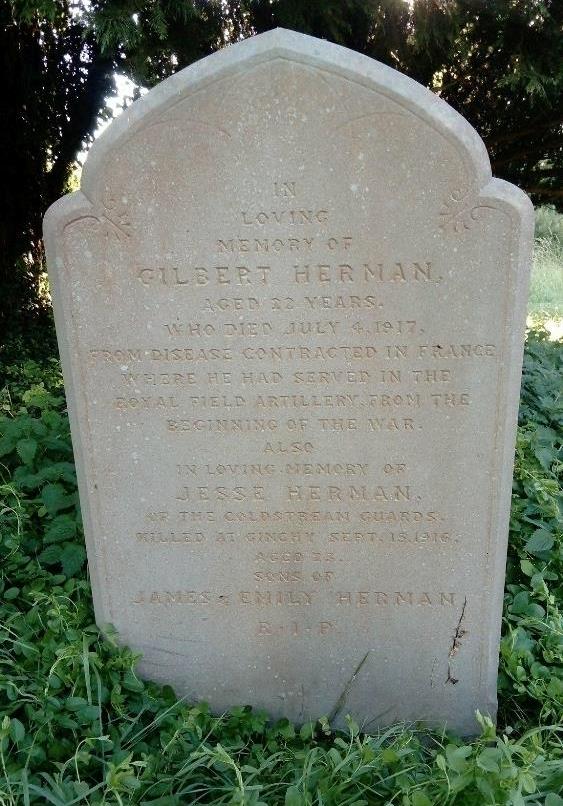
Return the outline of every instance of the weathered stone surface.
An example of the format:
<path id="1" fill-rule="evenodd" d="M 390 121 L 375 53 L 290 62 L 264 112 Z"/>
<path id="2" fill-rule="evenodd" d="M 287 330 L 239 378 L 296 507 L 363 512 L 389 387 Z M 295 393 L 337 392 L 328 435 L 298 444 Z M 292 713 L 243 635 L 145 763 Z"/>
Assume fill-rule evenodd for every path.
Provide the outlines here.
<path id="1" fill-rule="evenodd" d="M 91 148 L 79 191 L 58 201 L 47 214 L 45 232 L 59 339 L 69 403 L 98 623 L 114 623 L 123 641 L 143 652 L 142 674 L 174 685 L 179 694 L 208 700 L 217 712 L 244 701 L 295 720 L 351 713 L 367 728 L 401 718 L 429 720 L 472 732 L 475 708 L 494 714 L 502 590 L 532 221 L 531 206 L 523 192 L 492 177 L 484 145 L 468 123 L 423 87 L 379 63 L 327 43 L 279 29 L 226 49 L 166 80 L 121 116 Z"/>

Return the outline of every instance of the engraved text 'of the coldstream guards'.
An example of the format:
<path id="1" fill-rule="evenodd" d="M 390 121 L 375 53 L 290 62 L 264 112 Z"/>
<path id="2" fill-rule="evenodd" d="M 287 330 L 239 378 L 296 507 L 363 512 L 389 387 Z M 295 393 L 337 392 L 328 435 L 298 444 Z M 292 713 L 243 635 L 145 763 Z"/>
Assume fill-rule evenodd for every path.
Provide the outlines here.
<path id="1" fill-rule="evenodd" d="M 340 727 L 349 713 L 368 731 L 397 720 L 420 720 L 466 733 L 476 731 L 475 710 L 495 715 L 499 635 L 533 209 L 523 192 L 492 176 L 484 144 L 468 123 L 436 96 L 402 74 L 345 48 L 289 31 L 275 30 L 224 49 L 164 81 L 125 111 L 93 144 L 83 170 L 80 190 L 60 200 L 47 212 L 44 235 L 69 408 L 97 623 L 114 625 L 121 642 L 142 654 L 138 674 L 170 685 L 189 700 L 207 700 L 216 713 L 246 703 L 300 723 L 326 714 Z"/>

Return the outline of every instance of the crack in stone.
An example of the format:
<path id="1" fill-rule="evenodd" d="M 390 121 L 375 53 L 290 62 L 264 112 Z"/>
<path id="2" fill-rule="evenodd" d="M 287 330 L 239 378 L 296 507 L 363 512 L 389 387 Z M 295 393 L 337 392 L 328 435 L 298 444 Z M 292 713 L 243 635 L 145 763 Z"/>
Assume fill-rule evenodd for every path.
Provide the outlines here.
<path id="1" fill-rule="evenodd" d="M 368 650 L 354 671 L 344 687 L 344 688 L 337 701 L 335 706 L 328 716 L 329 724 L 333 721 L 345 705 L 351 688 L 356 678 L 371 652 L 371 650 Z"/>
<path id="2" fill-rule="evenodd" d="M 452 643 L 448 655 L 448 664 L 447 677 L 445 683 L 454 685 L 459 682 L 459 678 L 454 677 L 452 673 L 452 659 L 457 655 L 462 644 L 462 639 L 469 632 L 461 627 L 465 614 L 467 602 L 467 597 L 465 597 L 459 620 L 454 633 Z"/>

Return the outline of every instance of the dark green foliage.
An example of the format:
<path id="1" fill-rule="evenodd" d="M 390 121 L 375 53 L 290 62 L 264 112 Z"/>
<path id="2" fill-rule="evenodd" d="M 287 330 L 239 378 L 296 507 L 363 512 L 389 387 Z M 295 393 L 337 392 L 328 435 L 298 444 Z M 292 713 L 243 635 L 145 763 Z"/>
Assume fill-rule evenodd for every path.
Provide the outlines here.
<path id="1" fill-rule="evenodd" d="M 112 87 L 113 60 L 101 53 L 101 48 L 85 25 L 81 3 L 71 4 L 65 0 L 45 0 L 39 3 L 30 3 L 23 0 L 0 0 L 0 65 L 3 83 L 1 110 L 0 151 L 2 155 L 0 237 L 0 341 L 5 328 L 13 332 L 31 321 L 44 323 L 48 309 L 39 292 L 43 260 L 41 222 L 47 207 L 65 192 L 78 152 L 94 130 L 98 116 Z"/>
<path id="2" fill-rule="evenodd" d="M 391 65 L 437 92 L 472 123 L 484 139 L 492 159 L 494 173 L 525 188 L 537 202 L 563 205 L 563 121 L 561 110 L 563 79 L 563 4 L 558 0 L 385 0 L 130 0 L 0 0 L 0 61 L 3 79 L 1 143 L 3 159 L 0 229 L 0 341 L 3 328 L 22 328 L 46 313 L 46 298 L 40 292 L 43 263 L 41 219 L 49 204 L 65 192 L 79 151 L 91 138 L 101 115 L 107 114 L 105 98 L 112 93 L 112 71 L 128 74 L 137 85 L 151 86 L 186 65 L 230 43 L 279 25 L 331 40 Z"/>
<path id="3" fill-rule="evenodd" d="M 493 174 L 519 185 L 538 203 L 553 202 L 561 206 L 563 171 L 563 117 L 560 112 L 563 89 L 563 5 L 559 2 L 538 2 L 534 0 L 458 0 L 454 3 L 422 3 L 422 8 L 433 5 L 433 16 L 442 15 L 441 27 L 446 29 L 449 44 L 439 54 L 442 64 L 438 69 L 439 79 L 434 65 L 434 85 L 442 97 L 469 120 L 484 140 L 491 158 Z"/>
<path id="4" fill-rule="evenodd" d="M 169 806 L 198 803 L 261 806 L 432 806 L 436 804 L 463 806 L 563 806 L 563 642 L 561 569 L 562 549 L 560 495 L 561 457 L 556 453 L 561 441 L 560 379 L 561 345 L 549 343 L 537 332 L 527 342 L 515 474 L 499 685 L 500 715 L 498 732 L 481 717 L 482 735 L 470 743 L 410 726 L 395 726 L 374 736 L 363 735 L 351 720 L 348 735 L 333 733 L 326 719 L 297 729 L 286 721 L 270 724 L 264 714 L 240 706 L 221 716 L 213 716 L 204 705 L 177 701 L 172 690 L 139 680 L 135 673 L 136 655 L 118 646 L 113 635 L 101 635 L 93 619 L 63 389 L 57 363 L 50 358 L 1 367 L 6 384 L 0 398 L 0 732 L 0 804 L 135 804 Z"/>
<path id="5" fill-rule="evenodd" d="M 503 705 L 505 718 L 514 721 L 514 708 L 520 719 L 556 719 L 563 714 L 563 497 L 561 487 L 563 472 L 563 402 L 561 393 L 563 373 L 563 351 L 560 343 L 548 341 L 544 331 L 530 333 L 525 351 L 515 466 L 505 601 L 505 631 L 501 646 L 500 690 L 507 697 Z"/>
<path id="6" fill-rule="evenodd" d="M 212 2 L 205 0 L 184 0 L 180 2 L 135 2 L 116 0 L 102 0 L 93 9 L 90 19 L 95 34 L 104 52 L 114 55 L 116 67 L 130 76 L 139 85 L 150 87 L 177 71 L 179 64 L 188 64 L 204 57 L 224 46 L 240 32 L 236 4 Z"/>
<path id="7" fill-rule="evenodd" d="M 521 426 L 531 426 L 535 423 L 552 429 L 561 436 L 561 430 L 563 426 L 563 396 L 561 392 L 561 380 L 563 376 L 563 353 L 560 342 L 549 341 L 546 330 L 539 329 L 532 332 L 528 339 L 524 355 L 519 420 Z"/>
<path id="8" fill-rule="evenodd" d="M 563 170 L 563 119 L 560 108 L 563 95 L 563 5 L 557 0 L 442 0 L 415 0 L 410 4 L 402 0 L 233 0 L 219 3 L 199 0 L 156 0 L 106 0 L 92 18 L 104 52 L 115 54 L 118 65 L 135 81 L 149 86 L 203 55 L 230 42 L 277 27 L 293 29 L 341 44 L 392 66 L 434 90 L 472 123 L 484 140 L 490 153 L 494 174 L 520 185 L 539 203 L 552 202 L 561 207 Z M 138 16 L 135 23 L 131 16 L 134 11 Z"/>

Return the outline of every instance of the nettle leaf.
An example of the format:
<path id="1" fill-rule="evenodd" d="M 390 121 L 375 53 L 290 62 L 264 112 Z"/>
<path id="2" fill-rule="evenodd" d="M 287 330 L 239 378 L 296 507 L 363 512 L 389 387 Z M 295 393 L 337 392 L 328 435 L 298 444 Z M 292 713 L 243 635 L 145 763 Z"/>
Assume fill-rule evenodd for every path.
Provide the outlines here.
<path id="1" fill-rule="evenodd" d="M 10 736 L 14 742 L 19 743 L 25 736 L 25 727 L 19 719 L 15 718 L 11 718 L 10 723 Z"/>
<path id="2" fill-rule="evenodd" d="M 69 696 L 65 701 L 65 705 L 68 709 L 73 711 L 77 711 L 84 707 L 88 706 L 88 702 L 85 698 L 79 697 L 75 697 Z"/>
<path id="3" fill-rule="evenodd" d="M 29 417 L 7 418 L 5 417 L 0 419 L 0 430 L 3 436 L 3 439 L 12 440 L 12 450 L 19 438 L 25 433 L 26 425 L 29 421 Z"/>
<path id="4" fill-rule="evenodd" d="M 14 478 L 20 485 L 24 489 L 34 489 L 40 487 L 47 482 L 57 482 L 60 480 L 76 486 L 76 477 L 75 468 L 73 464 L 69 462 L 55 462 L 42 467 L 37 473 L 29 474 L 25 468 L 21 467 L 17 468 L 14 474 Z M 19 472 L 24 470 L 24 474 Z"/>
<path id="5" fill-rule="evenodd" d="M 39 562 L 45 565 L 52 565 L 56 563 L 60 562 L 62 551 L 62 547 L 59 545 L 52 544 L 54 545 L 50 545 L 41 552 L 38 557 Z"/>
<path id="6" fill-rule="evenodd" d="M 536 569 L 532 563 L 528 560 L 524 559 L 520 561 L 521 570 L 526 576 L 531 577 L 536 573 Z"/>
<path id="7" fill-rule="evenodd" d="M 486 748 L 477 756 L 477 765 L 482 769 L 489 772 L 498 773 L 500 769 L 500 765 L 502 758 L 501 751 L 497 748 Z"/>
<path id="8" fill-rule="evenodd" d="M 86 554 L 85 549 L 81 545 L 74 543 L 67 543 L 62 551 L 61 558 L 63 573 L 68 577 L 73 576 L 82 566 L 86 558 Z"/>
<path id="9" fill-rule="evenodd" d="M 90 787 L 88 783 L 84 781 L 73 781 L 73 785 L 74 791 L 79 798 L 86 798 L 90 791 Z"/>
<path id="10" fill-rule="evenodd" d="M 78 717 L 82 719 L 89 722 L 99 719 L 100 715 L 100 710 L 99 706 L 95 705 L 87 705 L 77 710 Z"/>
<path id="11" fill-rule="evenodd" d="M 521 793 L 517 790 L 511 790 L 509 793 L 509 803 L 513 806 L 526 806 L 526 802 L 523 797 Z"/>
<path id="12" fill-rule="evenodd" d="M 34 418 L 31 424 L 32 431 L 36 436 L 41 438 L 45 437 L 48 433 L 48 429 L 46 425 L 42 421 Z"/>
<path id="13" fill-rule="evenodd" d="M 513 647 L 514 652 L 519 653 L 531 653 L 535 645 L 534 641 L 523 627 L 519 627 L 512 633 Z"/>
<path id="14" fill-rule="evenodd" d="M 312 737 L 314 733 L 315 725 L 313 722 L 307 722 L 302 725 L 300 732 L 300 738 L 304 741 L 308 741 Z"/>
<path id="15" fill-rule="evenodd" d="M 52 431 L 60 431 L 65 429 L 65 424 L 62 416 L 57 411 L 49 410 L 44 412 L 42 416 L 42 420 L 48 428 L 49 427 Z"/>
<path id="16" fill-rule="evenodd" d="M 43 442 L 46 449 L 67 455 L 72 458 L 73 452 L 72 445 L 66 435 L 60 436 L 50 436 L 45 438 Z"/>
<path id="17" fill-rule="evenodd" d="M 471 754 L 472 750 L 470 746 L 465 745 L 465 746 L 458 747 L 454 745 L 448 745 L 446 748 L 446 756 L 449 766 L 457 772 L 462 773 L 466 769 L 467 763 L 467 759 Z"/>
<path id="18" fill-rule="evenodd" d="M 21 439 L 17 442 L 16 449 L 19 456 L 25 464 L 31 464 L 37 452 L 38 444 L 36 440 L 30 437 L 28 438 Z"/>
<path id="19" fill-rule="evenodd" d="M 144 683 L 140 680 L 139 680 L 131 669 L 128 669 L 125 673 L 123 677 L 122 684 L 124 689 L 134 692 L 141 692 L 144 688 Z"/>
<path id="20" fill-rule="evenodd" d="M 285 806 L 302 806 L 304 802 L 298 789 L 296 786 L 291 786 L 286 790 L 285 797 Z"/>
<path id="21" fill-rule="evenodd" d="M 48 544 L 70 540 L 76 535 L 77 529 L 77 523 L 75 518 L 68 514 L 63 514 L 56 517 L 52 522 L 45 533 L 44 538 L 44 543 Z"/>
<path id="22" fill-rule="evenodd" d="M 445 756 L 441 754 L 437 754 L 435 760 L 436 764 L 440 770 L 441 770 L 445 773 L 447 772 L 447 768 Z"/>
<path id="23" fill-rule="evenodd" d="M 47 484 L 41 492 L 41 499 L 46 509 L 49 514 L 56 514 L 59 510 L 68 508 L 70 506 L 74 503 L 74 497 L 67 494 L 63 486 L 59 484 Z"/>
<path id="24" fill-rule="evenodd" d="M 547 689 L 548 695 L 559 701 L 563 699 L 563 680 L 556 677 L 552 677 L 548 684 Z M 563 800 L 561 805 L 563 806 Z"/>
<path id="25" fill-rule="evenodd" d="M 511 607 L 511 612 L 518 614 L 525 614 L 529 603 L 529 592 L 522 590 L 515 595 Z"/>
<path id="26" fill-rule="evenodd" d="M 554 537 L 551 533 L 544 529 L 537 529 L 526 543 L 525 548 L 529 553 L 536 555 L 540 555 L 550 551 L 554 543 Z"/>
<path id="27" fill-rule="evenodd" d="M 16 440 L 14 437 L 4 434 L 0 439 L 0 457 L 6 456 L 13 451 L 16 444 Z"/>
<path id="28" fill-rule="evenodd" d="M 381 759 L 383 763 L 387 765 L 396 763 L 400 760 L 400 756 L 396 751 L 391 748 L 385 748 L 381 753 Z M 375 757 L 375 755 L 372 750 L 372 757 Z"/>

